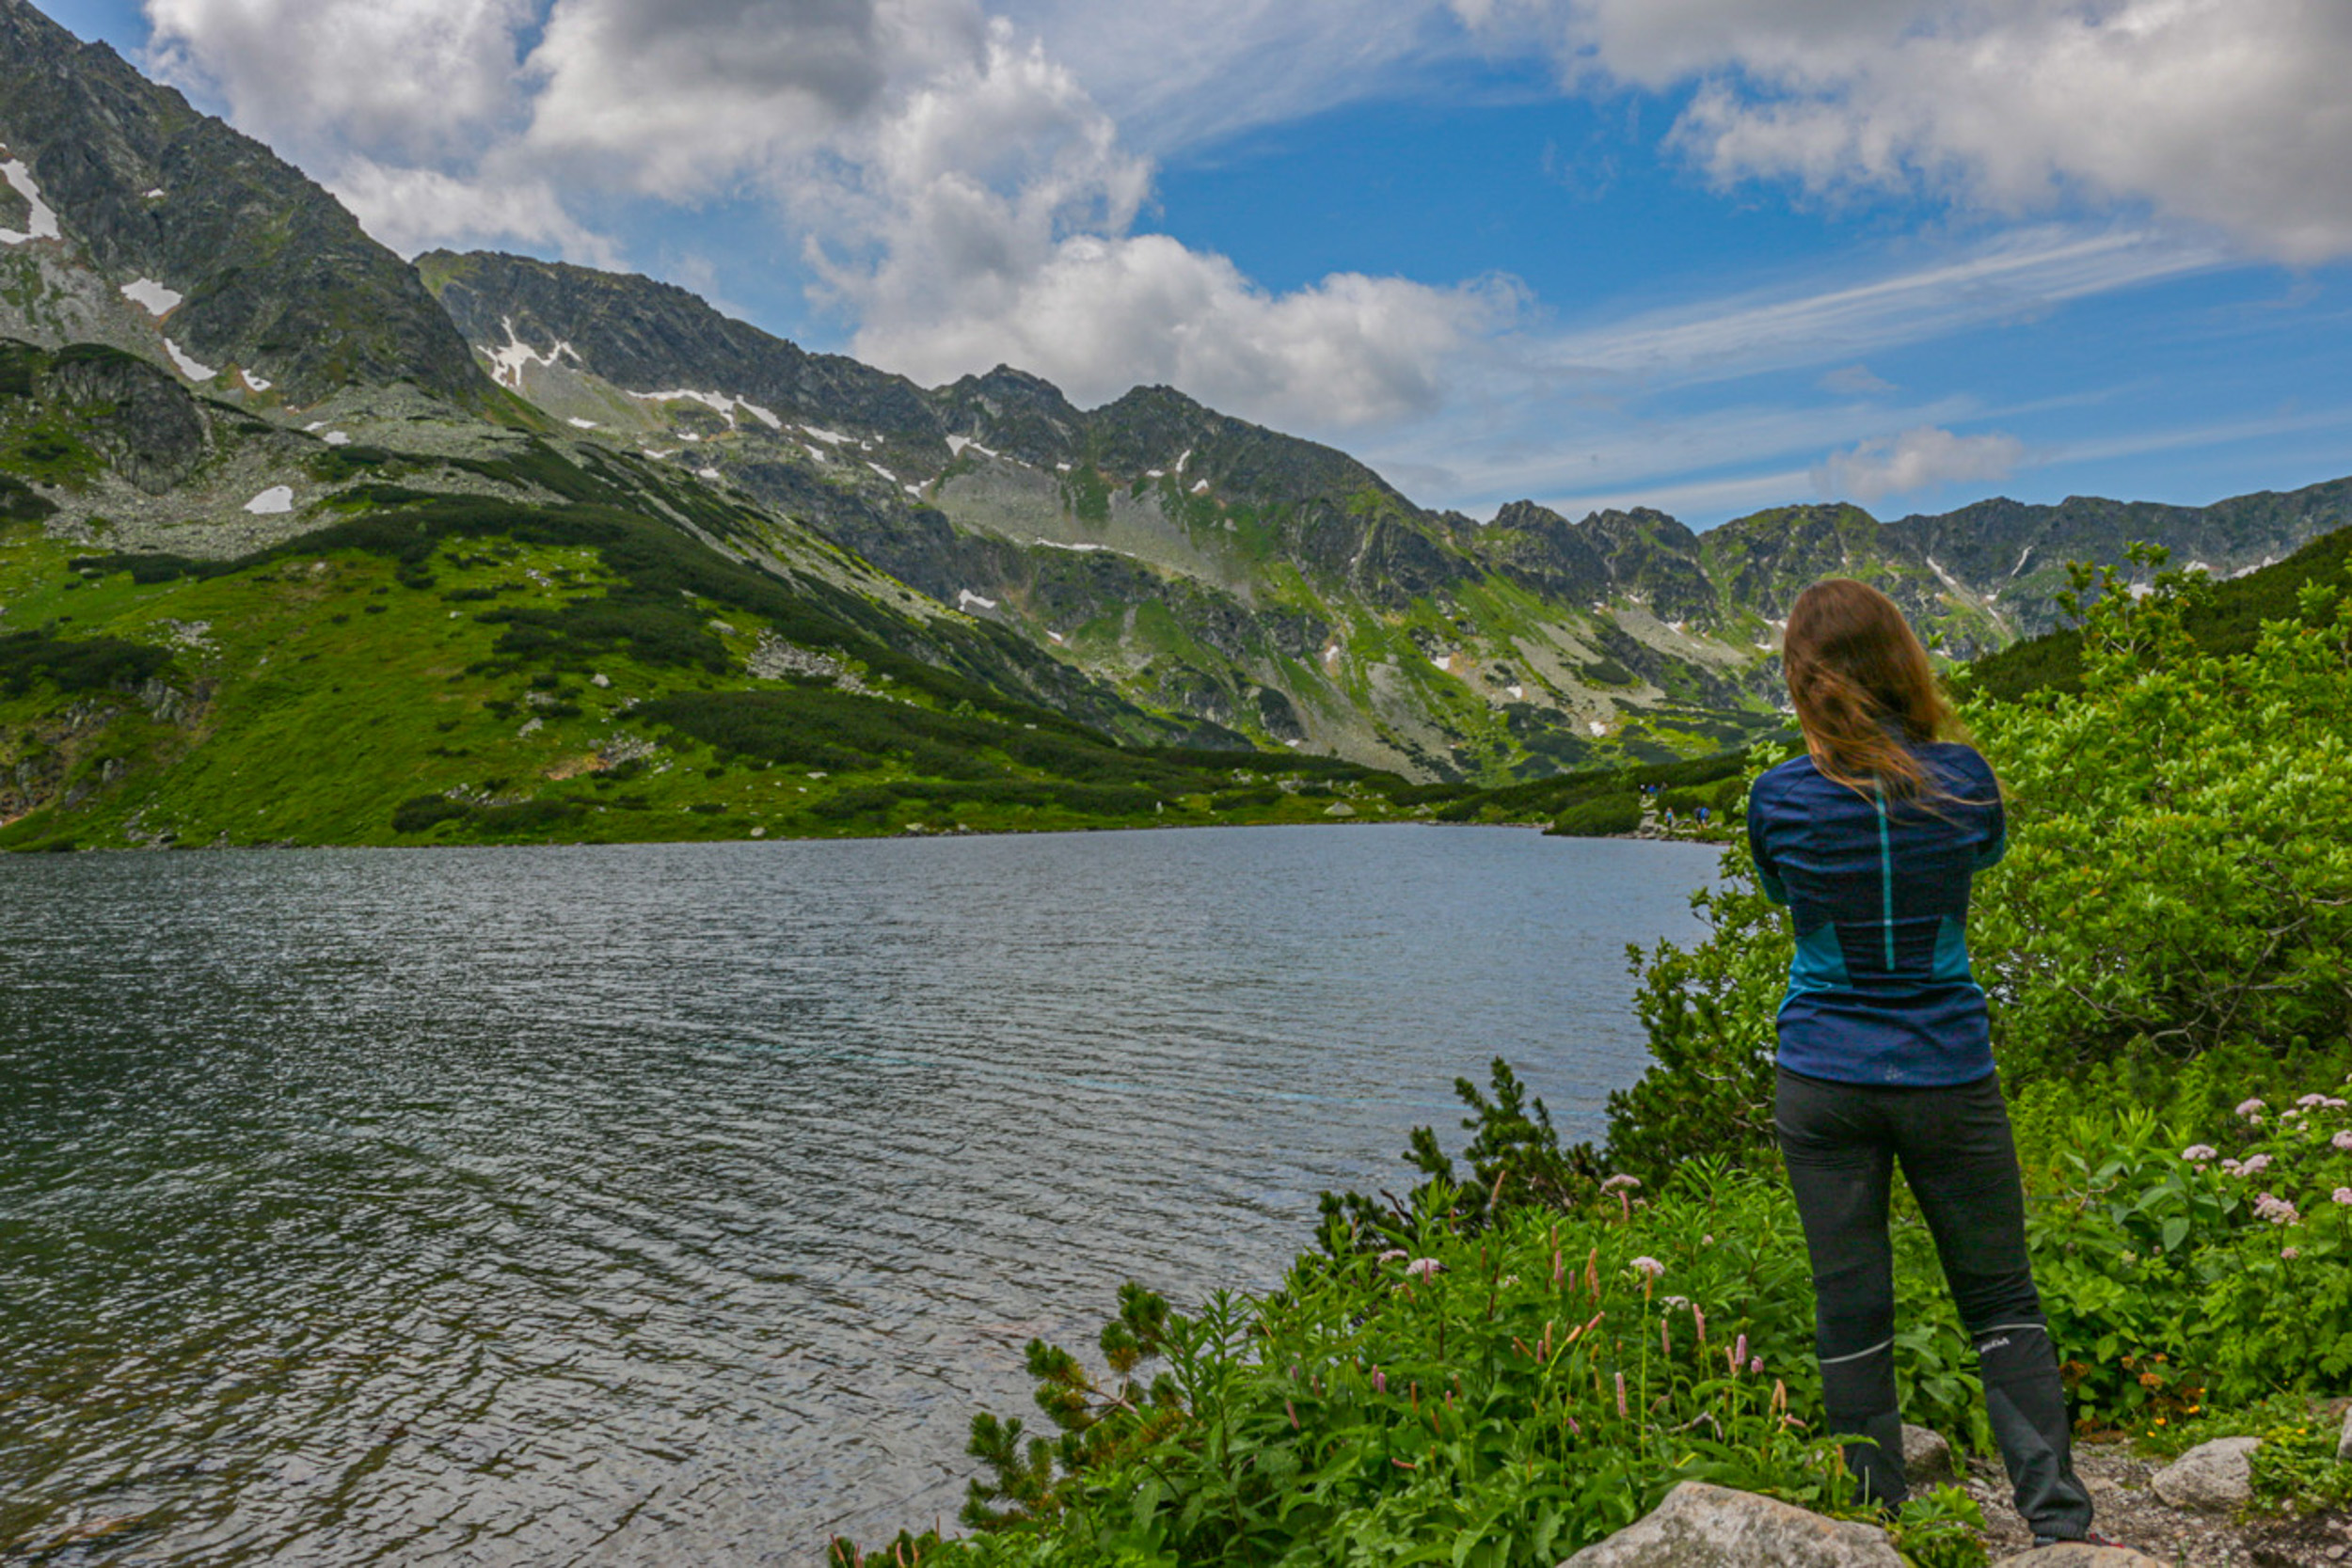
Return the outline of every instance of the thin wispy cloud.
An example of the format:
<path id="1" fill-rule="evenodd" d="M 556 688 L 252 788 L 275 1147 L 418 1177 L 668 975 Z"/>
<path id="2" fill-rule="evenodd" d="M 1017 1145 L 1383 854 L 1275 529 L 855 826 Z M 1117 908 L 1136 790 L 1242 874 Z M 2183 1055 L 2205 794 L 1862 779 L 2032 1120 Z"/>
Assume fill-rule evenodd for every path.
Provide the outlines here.
<path id="1" fill-rule="evenodd" d="M 1656 386 L 1692 386 L 1789 368 L 1817 366 L 2051 309 L 2073 300 L 2201 272 L 2226 263 L 2226 254 L 2207 240 L 2143 230 L 2090 234 L 2048 227 L 1996 239 L 1968 255 L 1826 290 L 1746 294 L 1683 305 L 1560 335 L 1543 345 L 1538 362 L 1557 373 L 1637 378 Z"/>

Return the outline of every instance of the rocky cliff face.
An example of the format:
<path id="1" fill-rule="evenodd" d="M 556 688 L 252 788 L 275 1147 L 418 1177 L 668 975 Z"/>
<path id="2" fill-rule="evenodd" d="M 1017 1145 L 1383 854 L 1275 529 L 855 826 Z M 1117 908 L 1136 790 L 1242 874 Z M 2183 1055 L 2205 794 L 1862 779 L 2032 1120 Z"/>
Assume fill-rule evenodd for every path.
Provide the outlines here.
<path id="1" fill-rule="evenodd" d="M 52 347 L 104 341 L 168 366 L 187 382 L 233 398 L 311 402 L 349 386 L 405 382 L 462 405 L 481 407 L 491 393 L 458 336 L 409 266 L 367 236 L 333 198 L 259 143 L 192 109 L 177 92 L 146 80 L 103 44 L 84 44 L 21 0 L 0 0 L 0 163 L 15 164 L 50 221 L 0 246 L 0 333 Z M 33 199 L 12 191 L 27 218 Z"/>

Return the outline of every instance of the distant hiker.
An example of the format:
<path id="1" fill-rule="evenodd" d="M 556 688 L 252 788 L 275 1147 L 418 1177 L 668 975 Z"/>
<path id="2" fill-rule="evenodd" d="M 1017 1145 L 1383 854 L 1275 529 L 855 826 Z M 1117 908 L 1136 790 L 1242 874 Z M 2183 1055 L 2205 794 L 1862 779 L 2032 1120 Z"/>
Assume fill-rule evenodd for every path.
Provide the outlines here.
<path id="1" fill-rule="evenodd" d="M 1707 826 L 1709 820 L 1709 808 L 1703 805 L 1696 808 L 1695 816 L 1697 824 L 1701 827 Z"/>
<path id="2" fill-rule="evenodd" d="M 1817 1343 L 1828 1418 L 1867 1496 L 1893 1508 L 1907 1497 L 1894 1358 L 1895 1318 L 1888 1214 L 1891 1170 L 1898 1162 L 1933 1235 L 1947 1282 L 1977 1352 L 1993 1429 L 2023 1514 L 2039 1543 L 2089 1539 L 2092 1502 L 2072 1467 L 2067 1398 L 2026 1254 L 2022 1180 L 1990 1042 L 1985 999 L 1971 974 L 1963 938 L 1972 874 L 1996 863 L 2006 847 L 1999 782 L 1961 733 L 1924 649 L 1890 598 L 1859 581 L 1833 578 L 1805 590 L 1791 609 L 1784 638 L 1785 677 L 1809 752 L 1765 772 L 1751 788 L 1745 821 L 1759 882 L 1769 898 L 1790 907 L 1798 941 L 1779 1016 L 1775 1124 L 1805 1235 L 1817 1292 Z"/>

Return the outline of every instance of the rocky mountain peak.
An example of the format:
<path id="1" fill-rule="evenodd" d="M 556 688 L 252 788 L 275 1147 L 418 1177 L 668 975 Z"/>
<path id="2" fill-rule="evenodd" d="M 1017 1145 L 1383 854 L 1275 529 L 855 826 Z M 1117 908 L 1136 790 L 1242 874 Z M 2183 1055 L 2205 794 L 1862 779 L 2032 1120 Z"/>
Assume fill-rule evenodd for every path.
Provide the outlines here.
<path id="1" fill-rule="evenodd" d="M 144 79 L 107 46 L 83 43 L 22 0 L 0 0 L 0 140 L 24 170 L 55 221 L 56 235 L 0 248 L 0 330 L 50 347 L 100 339 L 173 366 L 183 378 L 234 395 L 311 401 L 349 385 L 405 383 L 466 405 L 485 406 L 493 396 L 455 332 L 405 261 L 368 237 L 334 198 L 260 143 L 193 109 L 177 91 Z"/>

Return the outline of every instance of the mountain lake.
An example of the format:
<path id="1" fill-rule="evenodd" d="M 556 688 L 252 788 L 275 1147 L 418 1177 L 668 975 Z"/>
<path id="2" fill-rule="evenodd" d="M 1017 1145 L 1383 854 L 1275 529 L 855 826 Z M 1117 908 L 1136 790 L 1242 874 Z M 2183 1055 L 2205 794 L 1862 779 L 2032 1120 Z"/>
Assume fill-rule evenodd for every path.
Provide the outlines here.
<path id="1" fill-rule="evenodd" d="M 1021 1358 L 1035 1335 L 1086 1353 L 1130 1276 L 1186 1306 L 1218 1287 L 1267 1287 L 1311 1238 L 1321 1189 L 1405 1190 L 1407 1130 L 1427 1122 L 1460 1148 L 1453 1081 L 1508 1056 L 1573 1140 L 1600 1133 L 1604 1097 L 1645 1065 L 1624 947 L 1698 933 L 1687 895 L 1714 874 L 1713 849 L 1497 830 L 1362 826 L 947 839 L 569 848 L 247 851 L 0 858 L 0 1557 L 53 1545 L 52 1562 L 814 1563 L 834 1532 L 870 1543 L 958 1512 L 975 1409 L 1037 1417 Z"/>

